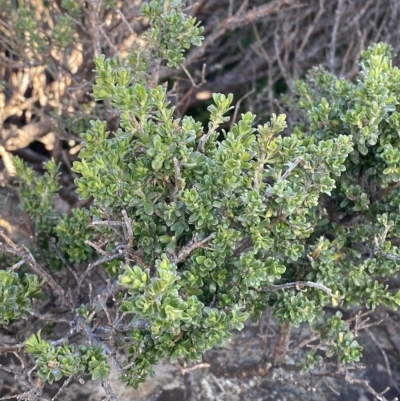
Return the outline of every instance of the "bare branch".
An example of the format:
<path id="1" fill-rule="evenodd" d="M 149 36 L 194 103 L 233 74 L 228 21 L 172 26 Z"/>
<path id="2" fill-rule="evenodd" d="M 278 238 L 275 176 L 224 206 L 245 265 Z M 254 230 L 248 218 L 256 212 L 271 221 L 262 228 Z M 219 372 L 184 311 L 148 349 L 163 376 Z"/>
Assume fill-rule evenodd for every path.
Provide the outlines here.
<path id="1" fill-rule="evenodd" d="M 194 237 L 186 246 L 181 249 L 178 253 L 171 261 L 175 264 L 183 263 L 182 262 L 189 258 L 194 250 L 201 247 L 215 237 L 215 233 L 212 233 L 203 239 L 199 241 L 198 241 L 197 237 Z"/>
<path id="2" fill-rule="evenodd" d="M 107 254 L 102 258 L 101 258 L 94 262 L 89 264 L 85 271 L 80 278 L 80 282 L 82 283 L 89 274 L 93 268 L 107 262 L 120 257 L 123 257 L 123 250 L 125 246 L 126 248 L 126 244 L 123 248 L 123 245 L 118 248 L 112 253 Z"/>
<path id="3" fill-rule="evenodd" d="M 102 387 L 104 388 L 106 395 L 106 397 L 107 401 L 118 401 L 112 389 L 108 379 L 104 379 L 103 381 L 102 379 Z"/>
<path id="4" fill-rule="evenodd" d="M 175 184 L 174 189 L 172 193 L 171 198 L 174 199 L 178 196 L 183 186 L 184 182 L 184 181 L 181 176 L 180 169 L 180 164 L 177 158 L 175 156 L 173 159 L 175 170 Z"/>
<path id="5" fill-rule="evenodd" d="M 297 157 L 295 160 L 285 172 L 277 181 L 277 182 L 284 181 L 291 173 L 297 166 L 299 163 L 303 163 L 304 161 L 302 157 Z M 265 192 L 265 196 L 268 197 L 272 196 L 271 190 L 269 189 Z"/>
<path id="6" fill-rule="evenodd" d="M 72 375 L 65 380 L 60 388 L 56 394 L 52 397 L 51 401 L 55 401 L 60 395 L 61 393 L 69 384 L 75 377 L 76 376 Z"/>
<path id="7" fill-rule="evenodd" d="M 195 370 L 206 368 L 209 368 L 211 365 L 207 363 L 201 363 L 197 364 L 188 368 L 183 368 L 181 371 L 182 375 L 184 375 Z"/>
<path id="8" fill-rule="evenodd" d="M 308 281 L 299 281 L 297 282 L 286 283 L 284 284 L 272 285 L 265 287 L 266 290 L 270 290 L 275 291 L 286 289 L 295 289 L 300 290 L 306 287 L 316 288 L 325 292 L 330 296 L 334 296 L 331 289 L 327 287 L 322 284 L 317 283 Z"/>
<path id="9" fill-rule="evenodd" d="M 334 73 L 335 69 L 335 65 L 336 45 L 338 29 L 341 17 L 343 10 L 343 0 L 338 0 L 338 3 L 337 8 L 335 14 L 334 26 L 333 27 L 330 49 L 330 61 L 329 59 L 331 72 Z"/>
<path id="10" fill-rule="evenodd" d="M 73 301 L 70 295 L 65 293 L 61 286 L 55 281 L 51 275 L 47 272 L 38 264 L 33 256 L 26 246 L 18 246 L 13 243 L 10 238 L 7 237 L 3 231 L 0 231 L 0 235 L 6 242 L 8 246 L 4 246 L 0 241 L 0 247 L 4 252 L 13 254 L 21 257 L 39 277 L 43 278 L 56 294 L 58 294 L 66 305 L 72 310 L 74 310 L 75 306 Z"/>
<path id="11" fill-rule="evenodd" d="M 205 149 L 205 145 L 207 141 L 208 141 L 212 134 L 214 134 L 219 125 L 215 123 L 212 123 L 212 125 L 208 132 L 205 134 L 200 138 L 197 150 L 202 153 L 204 153 Z"/>
<path id="12" fill-rule="evenodd" d="M 125 225 L 127 229 L 128 235 L 128 243 L 131 247 L 132 245 L 134 236 L 133 233 L 132 226 L 132 222 L 130 218 L 128 216 L 126 210 L 122 210 L 122 212 L 124 219 Z"/>
<path id="13" fill-rule="evenodd" d="M 106 256 L 108 256 L 108 253 L 102 249 L 96 244 L 89 240 L 87 240 L 86 239 L 85 244 L 89 245 L 95 249 L 99 254 Z"/>

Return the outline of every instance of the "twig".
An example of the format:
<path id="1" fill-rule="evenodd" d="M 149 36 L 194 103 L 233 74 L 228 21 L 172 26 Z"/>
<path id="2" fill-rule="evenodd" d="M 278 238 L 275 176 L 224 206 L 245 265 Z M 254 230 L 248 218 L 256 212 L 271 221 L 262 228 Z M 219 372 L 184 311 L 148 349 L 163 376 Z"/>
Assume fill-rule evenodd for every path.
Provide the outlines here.
<path id="1" fill-rule="evenodd" d="M 323 378 L 323 381 L 325 384 L 335 395 L 340 396 L 340 392 L 339 392 L 335 389 L 333 387 L 328 381 L 328 378 Z"/>
<path id="2" fill-rule="evenodd" d="M 273 366 L 277 367 L 281 366 L 284 362 L 288 349 L 289 342 L 290 340 L 291 328 L 288 322 L 285 322 L 283 325 L 279 326 L 278 334 L 277 335 L 277 339 L 272 357 L 272 362 Z"/>
<path id="3" fill-rule="evenodd" d="M 288 75 L 286 67 L 283 62 L 280 54 L 281 50 L 281 48 L 279 45 L 280 36 L 278 32 L 278 27 L 277 25 L 276 30 L 274 36 L 274 41 L 275 55 L 281 74 L 289 88 L 291 93 L 293 90 L 293 85 L 292 81 Z"/>
<path id="4" fill-rule="evenodd" d="M 101 55 L 101 47 L 99 31 L 100 31 L 99 26 L 99 9 L 100 9 L 98 0 L 89 0 L 87 4 L 88 4 L 88 9 L 87 13 L 90 23 L 92 36 L 92 40 L 93 52 L 95 56 Z"/>
<path id="5" fill-rule="evenodd" d="M 52 401 L 56 400 L 64 389 L 67 387 L 74 377 L 74 375 L 70 376 L 64 381 L 64 382 L 61 387 L 51 400 Z"/>
<path id="6" fill-rule="evenodd" d="M 303 52 L 303 51 L 305 47 L 308 42 L 311 35 L 314 31 L 318 22 L 325 11 L 324 5 L 325 1 L 326 0 L 320 0 L 319 10 L 316 16 L 313 21 L 308 27 L 306 32 L 298 49 L 296 52 L 296 58 L 298 59 Z"/>
<path id="7" fill-rule="evenodd" d="M 81 284 L 88 275 L 93 268 L 97 266 L 110 261 L 117 258 L 122 257 L 123 257 L 122 250 L 123 249 L 118 249 L 115 253 L 109 254 L 108 254 L 102 258 L 94 262 L 89 264 L 85 271 L 82 275 L 80 279 Z"/>
<path id="8" fill-rule="evenodd" d="M 137 35 L 135 31 L 134 31 L 132 27 L 127 20 L 124 14 L 119 10 L 117 10 L 117 12 L 120 16 L 122 20 L 128 29 L 131 34 L 136 37 L 137 37 Z"/>
<path id="9" fill-rule="evenodd" d="M 293 354 L 295 353 L 310 343 L 319 339 L 320 338 L 320 334 L 316 334 L 311 337 L 304 340 L 299 343 L 293 348 L 288 350 L 288 354 Z"/>
<path id="10" fill-rule="evenodd" d="M 198 241 L 196 236 L 184 247 L 180 250 L 176 256 L 172 259 L 173 264 L 177 264 L 181 263 L 190 257 L 191 253 L 196 249 L 203 246 L 205 244 L 215 237 L 215 233 L 212 233 L 203 239 L 199 241 Z"/>
<path id="11" fill-rule="evenodd" d="M 206 70 L 206 65 L 207 64 L 203 63 L 201 74 L 201 79 L 199 83 L 197 85 L 194 81 L 189 72 L 183 64 L 181 66 L 182 68 L 188 76 L 190 81 L 191 81 L 192 85 L 191 87 L 183 97 L 183 98 L 178 100 L 177 103 L 177 107 L 184 110 L 187 106 L 187 103 L 190 99 L 195 89 L 199 89 L 201 87 L 207 82 L 205 78 Z"/>
<path id="12" fill-rule="evenodd" d="M 2 365 L 1 363 L 0 365 L 0 369 L 6 372 L 14 375 L 18 375 L 20 373 L 17 371 Z"/>
<path id="13" fill-rule="evenodd" d="M 180 164 L 177 158 L 175 156 L 173 159 L 175 170 L 175 184 L 174 189 L 172 193 L 171 198 L 174 199 L 178 196 L 180 191 L 181 191 L 184 181 L 181 176 L 180 169 Z"/>
<path id="14" fill-rule="evenodd" d="M 373 395 L 380 401 L 390 401 L 383 395 L 391 388 L 386 388 L 383 392 L 379 393 L 374 390 L 371 386 L 368 380 L 353 378 L 349 377 L 349 372 L 350 367 L 347 367 L 345 374 L 338 372 L 329 372 L 325 371 L 319 372 L 310 372 L 311 376 L 324 377 L 330 377 L 338 379 L 344 380 L 350 384 L 358 384 L 364 387 Z M 397 396 L 391 401 L 398 401 Z"/>
<path id="15" fill-rule="evenodd" d="M 368 318 L 366 319 L 358 325 L 357 324 L 356 331 L 357 333 L 357 330 L 361 330 L 380 325 L 382 323 L 387 319 L 388 315 L 385 315 L 384 317 L 379 320 L 369 324 L 367 324 L 365 323 L 371 319 Z"/>
<path id="16" fill-rule="evenodd" d="M 361 18 L 363 17 L 367 10 L 376 0 L 368 0 L 363 6 L 362 8 L 357 10 L 357 12 L 352 20 L 348 23 L 350 27 L 351 26 L 356 25 Z"/>
<path id="17" fill-rule="evenodd" d="M 299 156 L 295 160 L 285 172 L 277 181 L 277 182 L 284 181 L 297 166 L 299 163 L 303 163 L 304 162 L 303 158 Z M 265 192 L 265 196 L 268 197 L 272 196 L 272 193 L 270 188 Z"/>
<path id="18" fill-rule="evenodd" d="M 78 317 L 80 318 L 75 321 L 73 320 L 68 323 L 72 326 L 68 333 L 62 338 L 58 339 L 59 340 L 54 340 L 50 342 L 52 346 L 56 347 L 57 346 L 62 345 L 71 338 L 77 334 L 82 332 L 86 323 L 85 319 Z M 72 323 L 76 323 L 73 326 Z"/>
<path id="19" fill-rule="evenodd" d="M 12 159 L 12 154 L 7 151 L 4 147 L 5 146 L 0 145 L 0 156 L 3 162 L 5 168 L 7 172 L 10 176 L 14 176 L 16 174 L 16 170 Z"/>
<path id="20" fill-rule="evenodd" d="M 391 370 L 389 361 L 387 355 L 385 351 L 382 347 L 380 343 L 370 329 L 366 329 L 367 332 L 375 344 L 379 349 L 384 359 L 388 376 L 390 385 L 396 388 L 396 389 L 400 394 L 400 390 L 399 388 L 396 384 L 393 379 L 392 371 Z"/>
<path id="21" fill-rule="evenodd" d="M 245 236 L 241 242 L 235 249 L 232 256 L 230 258 L 240 255 L 243 252 L 249 248 L 253 247 L 253 243 L 251 237 L 249 236 Z"/>
<path id="22" fill-rule="evenodd" d="M 134 261 L 140 266 L 145 269 L 150 269 L 150 265 L 144 261 L 142 257 L 140 256 L 138 252 L 129 252 L 128 255 L 131 256 Z"/>
<path id="23" fill-rule="evenodd" d="M 108 379 L 104 379 L 103 381 L 102 379 L 102 386 L 104 389 L 106 394 L 106 398 L 102 401 L 118 401 L 118 400 L 114 394 Z"/>
<path id="24" fill-rule="evenodd" d="M 203 42 L 202 46 L 190 54 L 185 64 L 188 65 L 202 57 L 211 45 L 214 45 L 216 41 L 228 31 L 233 30 L 241 26 L 250 24 L 268 15 L 278 11 L 284 6 L 294 5 L 297 0 L 276 0 L 255 8 L 242 15 L 235 15 L 227 18 L 219 23 L 219 29 L 207 37 Z"/>
<path id="25" fill-rule="evenodd" d="M 46 316 L 34 311 L 31 311 L 30 314 L 38 319 L 45 321 L 49 321 L 55 323 L 65 323 L 70 324 L 70 320 L 64 318 L 52 316 Z"/>
<path id="26" fill-rule="evenodd" d="M 255 91 L 254 87 L 253 89 L 242 96 L 236 103 L 234 108 L 234 112 L 233 117 L 231 123 L 230 130 L 232 130 L 234 124 L 235 124 L 239 110 L 240 105 L 242 101 L 246 99 L 248 96 L 252 95 Z"/>
<path id="27" fill-rule="evenodd" d="M 22 265 L 26 263 L 24 259 L 21 259 L 20 261 L 14 264 L 14 265 L 7 269 L 8 272 L 13 272 L 15 270 L 19 269 Z"/>
<path id="28" fill-rule="evenodd" d="M 286 179 L 290 174 L 297 166 L 300 162 L 304 162 L 303 161 L 302 157 L 297 157 L 295 160 L 286 171 L 280 179 L 282 181 Z"/>
<path id="29" fill-rule="evenodd" d="M 294 288 L 298 290 L 308 287 L 315 288 L 323 291 L 327 293 L 328 295 L 333 296 L 332 291 L 331 289 L 327 287 L 322 284 L 317 283 L 308 281 L 299 281 L 297 282 L 286 283 L 284 284 L 272 285 L 265 287 L 265 289 L 275 291 Z"/>
<path id="30" fill-rule="evenodd" d="M 384 395 L 386 392 L 390 390 L 390 387 L 388 387 L 383 391 L 379 393 L 372 388 L 369 381 L 367 380 L 352 378 L 348 377 L 348 375 L 346 375 L 345 379 L 348 383 L 353 384 L 359 384 L 363 386 L 373 395 L 380 401 L 389 401 Z M 396 397 L 391 401 L 396 401 L 399 399 Z"/>
<path id="31" fill-rule="evenodd" d="M 131 247 L 132 245 L 134 236 L 133 233 L 132 226 L 132 222 L 130 218 L 128 216 L 126 210 L 122 210 L 122 214 L 124 218 L 125 225 L 127 229 L 128 235 L 128 243 Z"/>
<path id="32" fill-rule="evenodd" d="M 7 396 L 0 398 L 0 401 L 5 400 L 16 398 L 20 397 L 19 396 L 18 394 L 15 395 Z"/>
<path id="33" fill-rule="evenodd" d="M 85 244 L 89 245 L 95 249 L 98 253 L 104 256 L 108 256 L 109 254 L 98 246 L 98 245 L 89 240 L 87 240 L 86 239 Z"/>
<path id="34" fill-rule="evenodd" d="M 114 53 L 115 54 L 119 56 L 120 52 L 119 51 L 112 42 L 107 34 L 102 27 L 103 26 L 99 26 L 99 29 L 101 33 L 102 33 L 104 37 L 107 41 L 110 46 L 111 49 L 113 49 Z"/>
<path id="35" fill-rule="evenodd" d="M 335 64 L 336 46 L 337 36 L 340 19 L 342 14 L 343 0 L 338 0 L 338 3 L 337 8 L 335 13 L 335 17 L 330 47 L 330 59 L 329 57 L 330 69 L 333 74 L 335 70 Z"/>
<path id="36" fill-rule="evenodd" d="M 114 226 L 124 226 L 124 223 L 120 221 L 92 221 L 88 226 L 88 227 L 92 227 L 97 225 Z"/>
<path id="37" fill-rule="evenodd" d="M 190 371 L 186 374 L 185 374 L 183 379 L 185 388 L 185 399 L 188 401 L 198 401 L 197 390 L 196 392 L 195 383 L 193 372 Z"/>
<path id="38" fill-rule="evenodd" d="M 69 294 L 66 294 L 60 285 L 55 281 L 51 275 L 47 272 L 38 264 L 33 256 L 27 247 L 23 245 L 22 246 L 18 246 L 12 242 L 10 238 L 2 231 L 0 231 L 0 235 L 6 242 L 8 246 L 4 246 L 0 241 L 0 248 L 7 253 L 10 253 L 22 257 L 34 272 L 39 276 L 44 279 L 47 283 L 61 298 L 68 307 L 73 310 L 75 309 L 74 303 Z"/>
<path id="39" fill-rule="evenodd" d="M 11 352 L 19 352 L 26 346 L 22 343 L 16 344 L 7 344 L 0 342 L 0 355 L 3 354 Z M 1 364 L 0 367 L 1 369 Z"/>
<path id="40" fill-rule="evenodd" d="M 188 77 L 192 85 L 192 87 L 197 88 L 198 88 L 198 86 L 195 82 L 190 73 L 184 65 L 185 64 L 181 64 L 181 67 L 184 71 Z"/>
<path id="41" fill-rule="evenodd" d="M 205 368 L 209 368 L 211 365 L 208 363 L 199 363 L 201 364 L 197 364 L 188 368 L 183 368 L 181 371 L 182 375 L 184 375 L 195 370 Z"/>
<path id="42" fill-rule="evenodd" d="M 206 142 L 208 141 L 212 134 L 216 132 L 216 130 L 219 126 L 219 124 L 213 122 L 208 132 L 201 137 L 199 141 L 198 148 L 197 147 L 198 152 L 204 153 L 205 147 Z"/>

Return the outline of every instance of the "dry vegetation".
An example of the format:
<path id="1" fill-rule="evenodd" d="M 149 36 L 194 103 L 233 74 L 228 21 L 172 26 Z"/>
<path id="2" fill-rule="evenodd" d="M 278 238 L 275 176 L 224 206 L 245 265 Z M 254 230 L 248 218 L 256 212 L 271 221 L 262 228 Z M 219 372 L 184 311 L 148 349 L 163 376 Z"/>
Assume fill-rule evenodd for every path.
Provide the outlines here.
<path id="1" fill-rule="evenodd" d="M 397 0 L 337 1 L 316 0 L 230 1 L 201 0 L 187 2 L 187 12 L 200 20 L 205 28 L 205 40 L 201 48 L 193 48 L 189 53 L 185 64 L 179 73 L 164 68 L 159 80 L 173 82 L 170 97 L 177 107 L 177 113 L 201 114 L 212 92 L 226 93 L 233 92 L 238 100 L 262 117 L 278 110 L 277 95 L 290 89 L 295 79 L 303 76 L 310 67 L 321 64 L 333 72 L 352 79 L 357 72 L 357 59 L 361 51 L 373 42 L 383 41 L 391 44 L 397 53 L 400 47 L 399 32 L 397 28 L 400 6 Z M 64 164 L 66 175 L 71 175 L 69 167 L 79 149 L 79 133 L 86 129 L 88 119 L 105 116 L 112 130 L 118 125 L 118 117 L 108 104 L 95 104 L 91 95 L 94 78 L 92 58 L 99 52 L 112 56 L 117 53 L 124 57 L 134 41 L 140 40 L 141 33 L 146 29 L 146 21 L 139 15 L 140 1 L 115 1 L 116 7 L 106 7 L 96 0 L 75 2 L 83 13 L 78 20 L 68 14 L 59 1 L 32 0 L 24 3 L 29 3 L 36 16 L 35 24 L 21 34 L 15 34 L 23 30 L 26 19 L 19 13 L 16 18 L 10 18 L 9 5 L 0 11 L 0 79 L 2 83 L 0 94 L 0 148 L 3 180 L 14 172 L 10 154 L 18 154 L 40 169 L 41 163 L 51 157 Z M 62 40 L 54 40 L 54 27 L 67 16 L 72 28 L 61 35 Z M 72 181 L 64 177 L 64 185 L 72 185 Z"/>

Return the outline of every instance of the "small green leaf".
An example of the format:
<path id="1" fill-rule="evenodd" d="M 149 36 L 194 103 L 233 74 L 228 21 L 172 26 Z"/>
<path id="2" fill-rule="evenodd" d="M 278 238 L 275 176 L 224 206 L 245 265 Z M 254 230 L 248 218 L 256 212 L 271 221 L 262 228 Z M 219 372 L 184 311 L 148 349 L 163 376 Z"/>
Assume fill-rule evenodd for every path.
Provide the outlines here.
<path id="1" fill-rule="evenodd" d="M 146 214 L 150 216 L 153 215 L 154 211 L 153 204 L 150 202 L 145 202 L 144 205 L 144 210 Z"/>

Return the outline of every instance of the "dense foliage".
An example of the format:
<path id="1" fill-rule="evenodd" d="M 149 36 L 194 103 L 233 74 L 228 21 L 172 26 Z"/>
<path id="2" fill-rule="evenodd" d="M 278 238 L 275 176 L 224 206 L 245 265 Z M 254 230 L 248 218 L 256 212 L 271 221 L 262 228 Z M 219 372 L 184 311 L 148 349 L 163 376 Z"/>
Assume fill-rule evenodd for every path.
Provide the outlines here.
<path id="1" fill-rule="evenodd" d="M 157 84 L 160 71 L 164 66 L 179 67 L 185 48 L 202 43 L 202 30 L 195 20 L 184 15 L 180 1 L 169 2 L 154 0 L 141 9 L 151 25 L 142 42 L 135 44 L 127 58 L 98 56 L 95 61 L 98 78 L 94 90 L 95 100 L 107 102 L 120 113 L 120 128 L 110 136 L 104 121 L 91 121 L 91 128 L 81 135 L 84 146 L 73 168 L 80 177 L 75 181 L 80 198 L 94 200 L 90 209 L 74 209 L 71 215 L 58 215 L 53 208 L 59 187 L 59 171 L 53 160 L 45 165 L 47 173 L 40 178 L 20 160 L 15 161 L 24 206 L 38 242 L 30 248 L 13 244 L 6 236 L 1 248 L 8 263 L 0 273 L 1 307 L 0 323 L 7 324 L 24 317 L 32 310 L 31 299 L 50 289 L 69 312 L 70 331 L 61 339 L 49 341 L 39 329 L 20 346 L 35 358 L 39 378 L 49 382 L 89 372 L 93 378 L 107 379 L 112 361 L 119 366 L 123 383 L 137 387 L 152 371 L 152 366 L 165 358 L 199 360 L 205 351 L 230 339 L 233 330 L 240 330 L 248 316 L 256 319 L 269 307 L 280 322 L 296 326 L 305 321 L 313 325 L 326 349 L 326 356 L 344 364 L 359 361 L 362 349 L 340 314 L 325 315 L 325 307 L 360 305 L 375 308 L 379 305 L 399 306 L 400 295 L 390 292 L 383 279 L 397 274 L 400 255 L 396 240 L 400 237 L 399 208 L 400 155 L 399 150 L 400 115 L 398 109 L 400 71 L 391 65 L 390 47 L 381 43 L 363 53 L 360 74 L 355 84 L 335 77 L 322 69 L 315 69 L 296 86 L 296 94 L 289 107 L 297 122 L 288 129 L 285 115 L 273 115 L 269 122 L 254 128 L 255 115 L 247 111 L 230 129 L 227 124 L 232 107 L 233 95 L 214 94 L 207 127 L 189 116 L 176 119 L 167 98 L 167 86 Z M 106 269 L 109 281 L 106 289 L 93 297 L 83 296 L 82 287 L 94 284 L 99 269 Z M 72 271 L 77 282 L 74 288 L 65 289 L 51 276 L 60 270 Z M 302 366 L 308 370 L 323 358 L 313 349 Z M 74 341 L 78 333 L 90 342 L 86 347 Z"/>

